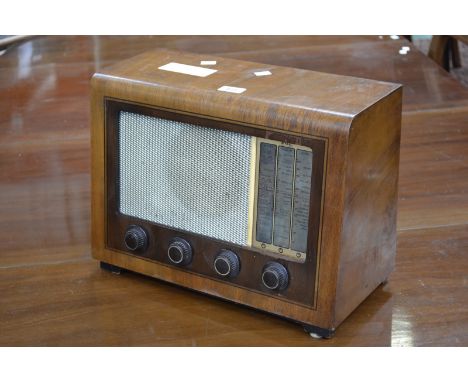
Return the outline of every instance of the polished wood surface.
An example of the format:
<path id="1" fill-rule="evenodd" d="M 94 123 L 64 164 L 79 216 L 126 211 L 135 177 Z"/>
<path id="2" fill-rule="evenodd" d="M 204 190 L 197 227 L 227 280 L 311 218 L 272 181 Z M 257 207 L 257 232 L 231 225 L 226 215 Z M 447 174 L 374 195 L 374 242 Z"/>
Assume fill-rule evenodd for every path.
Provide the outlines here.
<path id="1" fill-rule="evenodd" d="M 394 268 L 396 249 L 396 234 L 398 193 L 398 182 L 400 150 L 402 95 L 400 88 L 354 118 L 347 144 L 346 171 L 344 189 L 344 212 L 342 220 L 339 261 L 339 268 L 336 291 L 336 302 L 334 307 L 335 323 L 340 323 L 376 288 L 387 279 Z M 324 241 L 333 241 L 334 237 L 324 238 Z"/>
<path id="2" fill-rule="evenodd" d="M 401 86 L 397 84 L 229 59 L 222 57 L 157 49 L 120 62 L 94 75 L 92 82 L 92 239 L 93 257 L 104 262 L 266 311 L 332 332 L 380 284 L 386 280 L 393 267 L 396 250 L 396 224 L 397 188 L 401 115 Z M 287 261 L 282 264 L 289 270 L 290 286 L 280 293 L 263 290 L 259 282 L 262 269 L 273 258 L 236 246 L 226 248 L 238 253 L 243 269 L 239 276 L 229 282 L 215 277 L 209 257 L 217 254 L 227 244 L 181 233 L 204 256 L 195 256 L 191 265 L 184 268 L 172 266 L 160 258 L 166 253 L 168 239 L 180 234 L 176 231 L 162 228 L 141 220 L 118 214 L 115 188 L 117 163 L 117 114 L 124 106 L 107 100 L 118 100 L 130 104 L 145 105 L 148 114 L 256 136 L 313 148 L 314 156 L 321 157 L 316 147 L 326 142 L 325 163 L 324 179 L 314 211 L 309 215 L 320 217 L 316 225 L 309 224 L 311 232 L 320 232 L 313 244 L 310 235 L 308 256 L 304 264 Z M 135 256 L 124 247 L 122 239 L 129 224 L 142 226 L 154 243 L 145 258 Z M 216 61 L 216 73 L 206 77 L 191 76 L 157 69 L 168 63 L 179 63 L 198 66 L 202 60 Z M 223 85 L 247 89 L 241 95 L 217 91 Z M 256 77 L 253 72 L 271 70 L 272 76 Z M 171 109 L 175 115 L 165 116 Z M 138 114 L 145 111 L 141 105 Z"/>
<path id="3" fill-rule="evenodd" d="M 468 154 L 468 91 L 405 40 L 393 40 L 386 36 L 346 37 L 147 37 L 55 37 L 38 37 L 8 50 L 0 57 L 0 289 L 0 345 L 282 345 L 312 346 L 349 345 L 441 345 L 468 346 Z M 104 66 L 156 47 L 165 47 L 335 73 L 395 82 L 404 84 L 398 216 L 398 240 L 396 266 L 387 283 L 369 296 L 338 329 L 333 339 L 318 341 L 306 336 L 298 325 L 278 318 L 132 273 L 117 275 L 102 271 L 90 256 L 90 146 L 89 81 L 93 73 Z M 406 56 L 397 53 L 402 45 L 412 47 Z"/>

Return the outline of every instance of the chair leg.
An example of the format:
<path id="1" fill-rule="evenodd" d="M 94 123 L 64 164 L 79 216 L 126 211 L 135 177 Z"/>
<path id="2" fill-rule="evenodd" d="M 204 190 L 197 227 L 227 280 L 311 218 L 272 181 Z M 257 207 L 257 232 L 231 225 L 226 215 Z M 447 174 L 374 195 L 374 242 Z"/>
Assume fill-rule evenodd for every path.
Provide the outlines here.
<path id="1" fill-rule="evenodd" d="M 456 38 L 451 37 L 450 40 L 450 46 L 452 63 L 454 68 L 459 68 L 462 66 L 458 42 Z"/>
<path id="2" fill-rule="evenodd" d="M 446 70 L 450 70 L 449 63 L 448 47 L 449 43 L 449 36 L 433 36 L 431 42 L 428 54 L 428 57 L 434 60 L 438 65 L 442 67 Z"/>

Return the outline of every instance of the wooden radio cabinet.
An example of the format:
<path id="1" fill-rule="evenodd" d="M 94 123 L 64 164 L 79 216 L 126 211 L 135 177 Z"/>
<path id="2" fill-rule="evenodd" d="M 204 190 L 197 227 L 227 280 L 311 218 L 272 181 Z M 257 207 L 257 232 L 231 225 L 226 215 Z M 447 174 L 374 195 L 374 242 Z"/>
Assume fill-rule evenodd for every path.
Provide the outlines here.
<path id="1" fill-rule="evenodd" d="M 287 318 L 302 324 L 309 332 L 324 337 L 330 337 L 341 322 L 380 284 L 386 280 L 393 267 L 396 249 L 396 222 L 402 88 L 396 84 L 209 56 L 156 49 L 119 63 L 94 75 L 92 82 L 92 254 L 103 266 L 127 269 Z"/>

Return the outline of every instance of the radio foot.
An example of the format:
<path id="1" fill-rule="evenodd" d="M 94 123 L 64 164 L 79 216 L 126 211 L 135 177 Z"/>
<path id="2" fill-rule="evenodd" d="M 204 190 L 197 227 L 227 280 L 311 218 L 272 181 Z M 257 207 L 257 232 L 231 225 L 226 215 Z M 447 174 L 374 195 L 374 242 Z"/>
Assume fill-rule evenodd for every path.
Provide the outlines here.
<path id="1" fill-rule="evenodd" d="M 309 333 L 309 334 L 312 338 L 317 339 L 323 339 L 323 337 L 319 335 L 312 332 Z"/>
<path id="2" fill-rule="evenodd" d="M 303 325 L 304 331 L 309 334 L 312 338 L 317 339 L 329 339 L 333 337 L 336 330 L 332 329 L 324 329 L 319 327 L 308 325 Z"/>
<path id="3" fill-rule="evenodd" d="M 107 263 L 101 261 L 100 264 L 100 268 L 104 270 L 109 271 L 114 274 L 119 275 L 121 274 L 122 270 L 120 267 Z"/>

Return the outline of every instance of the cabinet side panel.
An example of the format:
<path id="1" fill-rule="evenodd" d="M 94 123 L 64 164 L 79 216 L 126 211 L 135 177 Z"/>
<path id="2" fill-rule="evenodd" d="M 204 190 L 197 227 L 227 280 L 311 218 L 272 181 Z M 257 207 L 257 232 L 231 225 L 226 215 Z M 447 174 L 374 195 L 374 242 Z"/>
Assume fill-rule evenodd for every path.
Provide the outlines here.
<path id="1" fill-rule="evenodd" d="M 102 254 L 104 249 L 105 237 L 105 231 L 104 190 L 105 186 L 104 161 L 105 150 L 104 129 L 104 104 L 100 81 L 93 77 L 92 83 L 91 102 L 91 150 L 92 154 L 91 169 L 91 224 L 92 254 L 95 259 L 102 259 Z"/>
<path id="2" fill-rule="evenodd" d="M 335 325 L 339 324 L 380 284 L 387 279 L 394 266 L 396 242 L 397 189 L 401 122 L 401 96 L 402 92 L 400 88 L 375 104 L 354 119 L 350 132 L 346 178 L 345 210 L 343 220 L 335 312 Z"/>

